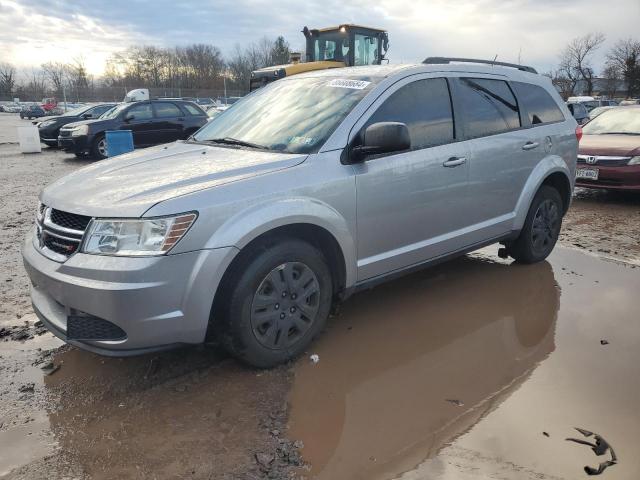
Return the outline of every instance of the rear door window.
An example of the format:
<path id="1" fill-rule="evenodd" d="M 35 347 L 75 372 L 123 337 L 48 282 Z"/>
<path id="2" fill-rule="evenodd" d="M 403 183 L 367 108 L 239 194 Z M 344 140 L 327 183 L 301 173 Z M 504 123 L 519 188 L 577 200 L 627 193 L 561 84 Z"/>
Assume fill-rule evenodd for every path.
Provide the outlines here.
<path id="1" fill-rule="evenodd" d="M 469 78 L 460 78 L 457 91 L 459 96 L 458 103 L 461 109 L 467 138 L 475 138 L 497 134 L 520 128 L 520 119 L 518 106 L 515 96 L 505 81 L 489 79 Z"/>
<path id="2" fill-rule="evenodd" d="M 511 85 L 524 109 L 527 113 L 531 125 L 550 123 L 565 121 L 564 115 L 549 93 L 543 88 L 536 85 L 520 82 L 512 82 Z"/>
<path id="3" fill-rule="evenodd" d="M 172 118 L 179 117 L 183 115 L 181 110 L 173 103 L 167 102 L 157 102 L 153 104 L 155 110 L 157 118 Z"/>
<path id="4" fill-rule="evenodd" d="M 134 106 L 128 110 L 127 115 L 133 115 L 137 121 L 142 120 L 148 120 L 153 118 L 153 113 L 151 105 L 148 103 L 139 104 Z"/>
<path id="5" fill-rule="evenodd" d="M 401 122 L 406 124 L 409 130 L 412 150 L 420 149 L 452 142 L 454 138 L 454 124 L 448 85 L 446 80 L 442 78 L 418 80 L 402 87 L 387 98 L 384 102 L 370 118 L 362 131 L 369 125 L 378 122 Z"/>

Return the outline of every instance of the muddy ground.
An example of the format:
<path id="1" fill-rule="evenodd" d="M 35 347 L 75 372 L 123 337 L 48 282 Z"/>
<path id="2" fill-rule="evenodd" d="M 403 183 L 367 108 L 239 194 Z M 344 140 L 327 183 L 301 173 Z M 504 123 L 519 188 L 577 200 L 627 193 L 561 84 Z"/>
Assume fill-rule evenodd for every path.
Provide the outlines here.
<path id="1" fill-rule="evenodd" d="M 587 477 L 584 467 L 611 460 L 611 448 L 598 457 L 588 446 L 565 440 L 570 437 L 593 442 L 596 434 L 611 444 L 617 462 L 604 470 L 605 478 L 633 478 L 640 469 L 640 432 L 638 368 L 640 361 L 640 329 L 637 322 L 640 305 L 640 197 L 578 190 L 565 221 L 559 246 L 547 263 L 522 267 L 497 258 L 494 247 L 358 294 L 345 303 L 307 355 L 292 364 L 268 372 L 247 369 L 213 348 L 194 348 L 128 359 L 107 359 L 67 347 L 38 326 L 29 303 L 27 278 L 21 264 L 19 245 L 32 222 L 39 189 L 54 179 L 88 162 L 45 147 L 42 154 L 20 155 L 12 128 L 22 122 L 12 114 L 0 115 L 0 478 L 174 478 L 235 479 L 304 477 L 326 479 L 570 479 Z M 311 353 L 319 355 L 319 363 L 308 361 Z M 595 432 L 587 437 L 573 427 Z"/>

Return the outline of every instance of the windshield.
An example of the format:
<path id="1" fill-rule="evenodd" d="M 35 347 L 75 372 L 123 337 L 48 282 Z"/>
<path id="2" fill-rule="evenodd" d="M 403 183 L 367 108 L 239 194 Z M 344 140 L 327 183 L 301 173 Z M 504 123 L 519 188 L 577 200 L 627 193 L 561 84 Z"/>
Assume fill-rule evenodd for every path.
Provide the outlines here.
<path id="1" fill-rule="evenodd" d="M 104 113 L 100 118 L 103 119 L 113 119 L 117 117 L 120 113 L 130 105 L 133 103 L 131 102 L 129 103 L 122 103 Z"/>
<path id="2" fill-rule="evenodd" d="M 204 127 L 194 136 L 194 140 L 203 142 L 229 138 L 234 140 L 261 146 L 270 150 L 294 153 L 312 153 L 318 150 L 349 112 L 373 87 L 376 80 L 369 77 L 353 78 L 339 78 L 323 76 L 277 81 L 256 91 L 235 104 Z"/>
<path id="3" fill-rule="evenodd" d="M 583 127 L 583 133 L 591 135 L 606 134 L 625 134 L 640 135 L 640 108 L 631 107 L 629 108 L 616 108 L 606 111 L 599 115 Z"/>
<path id="4" fill-rule="evenodd" d="M 88 106 L 83 106 L 70 110 L 60 116 L 79 116 L 84 112 L 92 108 L 91 106 L 87 107 Z"/>

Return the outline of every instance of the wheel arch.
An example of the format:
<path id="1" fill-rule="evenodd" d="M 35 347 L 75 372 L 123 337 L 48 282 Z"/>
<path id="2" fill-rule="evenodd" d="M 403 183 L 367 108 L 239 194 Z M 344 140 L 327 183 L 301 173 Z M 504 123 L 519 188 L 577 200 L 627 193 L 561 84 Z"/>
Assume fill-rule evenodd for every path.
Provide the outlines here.
<path id="1" fill-rule="evenodd" d="M 567 165 L 561 157 L 555 156 L 545 158 L 535 167 L 525 185 L 516 206 L 513 230 L 518 231 L 522 229 L 529 209 L 535 195 L 542 185 L 550 185 L 558 190 L 563 201 L 563 212 L 565 214 L 570 205 L 573 187 L 571 180 L 570 171 Z"/>
<path id="2" fill-rule="evenodd" d="M 563 214 L 566 213 L 570 205 L 572 193 L 571 184 L 566 174 L 560 171 L 555 171 L 547 176 L 543 181 L 540 186 L 544 185 L 548 185 L 556 189 L 560 194 L 563 204 Z"/>
<path id="3" fill-rule="evenodd" d="M 348 221 L 337 211 L 326 203 L 303 197 L 293 197 L 250 207 L 237 213 L 223 223 L 211 237 L 207 243 L 206 248 L 233 246 L 242 251 L 258 242 L 278 235 L 282 236 L 286 235 L 306 241 L 320 249 L 329 261 L 335 261 L 341 264 L 331 266 L 340 270 L 340 282 L 344 288 L 354 285 L 356 278 L 356 254 L 355 243 Z"/>

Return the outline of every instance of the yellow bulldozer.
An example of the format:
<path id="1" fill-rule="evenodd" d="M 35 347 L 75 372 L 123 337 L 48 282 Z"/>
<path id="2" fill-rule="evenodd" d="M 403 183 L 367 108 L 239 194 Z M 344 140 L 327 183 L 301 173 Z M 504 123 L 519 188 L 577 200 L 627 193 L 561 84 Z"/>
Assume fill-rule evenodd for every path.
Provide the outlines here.
<path id="1" fill-rule="evenodd" d="M 388 49 L 388 34 L 385 30 L 351 24 L 344 24 L 336 27 L 317 29 L 309 29 L 306 25 L 302 31 L 306 39 L 306 53 L 305 62 L 300 62 L 292 53 L 292 63 L 285 65 L 280 65 L 263 68 L 252 72 L 250 82 L 250 91 L 255 90 L 273 81 L 296 74 L 310 71 L 341 67 L 379 64 L 385 59 L 385 55 Z"/>

